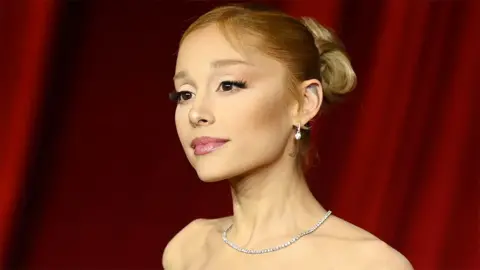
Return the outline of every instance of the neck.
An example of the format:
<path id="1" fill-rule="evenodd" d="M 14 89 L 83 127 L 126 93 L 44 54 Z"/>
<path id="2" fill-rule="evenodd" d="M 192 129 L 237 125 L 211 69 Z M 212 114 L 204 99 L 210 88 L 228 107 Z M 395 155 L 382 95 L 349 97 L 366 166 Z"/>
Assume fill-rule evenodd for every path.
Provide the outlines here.
<path id="1" fill-rule="evenodd" d="M 249 175 L 230 180 L 233 200 L 233 225 L 228 238 L 241 246 L 256 246 L 282 239 L 286 240 L 308 229 L 321 219 L 326 212 L 317 201 L 309 190 L 303 173 L 293 165 L 289 166 L 289 160 L 281 160 L 276 163 L 261 169 Z"/>

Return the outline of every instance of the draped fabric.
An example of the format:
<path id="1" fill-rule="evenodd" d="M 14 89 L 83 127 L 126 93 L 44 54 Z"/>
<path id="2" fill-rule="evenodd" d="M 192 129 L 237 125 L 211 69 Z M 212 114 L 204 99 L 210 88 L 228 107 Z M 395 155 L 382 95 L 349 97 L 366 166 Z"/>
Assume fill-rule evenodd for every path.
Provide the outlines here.
<path id="1" fill-rule="evenodd" d="M 34 138 L 35 120 L 39 110 L 46 62 L 49 54 L 48 49 L 52 32 L 56 6 L 53 2 L 28 0 L 20 1 L 6 1 L 0 1 L 0 263 L 4 261 L 7 245 L 12 228 L 12 221 L 21 192 L 29 157 L 29 149 Z"/>
<path id="2" fill-rule="evenodd" d="M 0 251 L 6 255 L 1 262 L 13 269 L 161 269 L 161 254 L 169 239 L 192 219 L 203 217 L 215 217 L 232 214 L 227 183 L 205 184 L 200 182 L 185 158 L 174 128 L 174 107 L 166 96 L 171 90 L 177 44 L 183 30 L 197 16 L 222 1 L 87 1 L 67 1 L 3 0 L 0 5 L 0 121 Z M 320 202 L 337 215 L 373 233 L 404 254 L 417 269 L 480 269 L 479 239 L 480 121 L 479 101 L 480 39 L 480 1 L 468 0 L 275 1 L 266 1 L 296 16 L 311 16 L 336 31 L 344 42 L 359 79 L 359 85 L 344 102 L 333 107 L 317 120 L 314 132 L 319 161 L 308 173 L 310 186 Z"/>

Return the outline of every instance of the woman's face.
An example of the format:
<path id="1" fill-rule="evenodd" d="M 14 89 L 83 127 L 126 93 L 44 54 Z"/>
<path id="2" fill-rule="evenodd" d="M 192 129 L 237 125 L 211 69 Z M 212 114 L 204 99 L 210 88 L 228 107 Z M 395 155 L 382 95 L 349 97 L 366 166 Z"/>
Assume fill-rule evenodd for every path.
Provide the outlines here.
<path id="1" fill-rule="evenodd" d="M 293 151 L 289 145 L 293 144 L 292 115 L 294 106 L 285 84 L 286 70 L 282 64 L 253 49 L 240 53 L 233 48 L 214 24 L 193 32 L 186 38 L 179 48 L 174 81 L 178 103 L 175 116 L 176 126 L 179 138 L 189 161 L 202 181 L 211 182 L 226 179 L 241 175 L 258 168 L 272 163 L 282 158 L 291 158 L 288 154 Z"/>

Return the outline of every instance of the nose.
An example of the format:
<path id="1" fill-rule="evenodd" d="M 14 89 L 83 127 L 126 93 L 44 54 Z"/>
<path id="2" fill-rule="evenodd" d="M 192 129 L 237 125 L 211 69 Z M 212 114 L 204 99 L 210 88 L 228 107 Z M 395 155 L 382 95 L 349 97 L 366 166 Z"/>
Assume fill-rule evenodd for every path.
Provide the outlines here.
<path id="1" fill-rule="evenodd" d="M 206 126 L 213 124 L 215 121 L 215 119 L 212 113 L 208 110 L 204 108 L 194 107 L 193 106 L 189 112 L 189 120 L 193 127 Z"/>

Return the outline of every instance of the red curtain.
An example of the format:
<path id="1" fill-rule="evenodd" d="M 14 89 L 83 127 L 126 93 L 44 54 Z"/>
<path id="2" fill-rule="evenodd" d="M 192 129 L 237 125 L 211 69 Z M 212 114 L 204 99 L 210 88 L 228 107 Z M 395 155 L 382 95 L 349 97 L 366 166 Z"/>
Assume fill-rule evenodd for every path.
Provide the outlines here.
<path id="1" fill-rule="evenodd" d="M 0 5 L 0 266 L 4 260 L 12 224 L 12 219 L 23 184 L 27 164 L 29 148 L 34 132 L 34 123 L 38 110 L 45 65 L 45 61 L 48 57 L 48 48 L 55 11 L 55 5 L 53 1 L 20 0 L 14 1 L 1 0 Z"/>
<path id="2" fill-rule="evenodd" d="M 182 31 L 192 19 L 214 5 L 207 1 L 179 1 L 168 5 L 163 1 L 69 1 L 64 3 L 67 15 L 55 25 L 64 29 L 57 38 L 64 41 L 50 58 L 62 58 L 50 70 L 53 87 L 43 89 L 50 100 L 46 106 L 38 97 L 42 75 L 41 66 L 46 54 L 44 47 L 52 38 L 47 34 L 54 8 L 46 1 L 23 0 L 21 8 L 32 11 L 29 16 L 17 16 L 12 3 L 7 6 L 11 10 L 10 20 L 25 25 L 18 31 L 2 31 L 2 57 L 15 64 L 17 75 L 2 76 L 1 118 L 2 122 L 1 141 L 0 240 L 10 238 L 10 265 L 32 269 L 144 269 L 161 268 L 161 254 L 168 240 L 193 218 L 226 215 L 232 211 L 227 184 L 201 184 L 188 164 L 178 141 L 173 120 L 174 105 L 168 102 L 167 94 L 172 88 L 171 78 L 174 68 L 176 47 Z M 316 140 L 321 162 L 309 174 L 310 184 L 319 201 L 337 215 L 374 233 L 407 256 L 416 269 L 480 269 L 478 204 L 480 174 L 478 106 L 480 95 L 475 87 L 480 81 L 476 73 L 480 68 L 480 0 L 432 1 L 407 0 L 403 1 L 311 1 L 269 1 L 294 15 L 312 16 L 337 31 L 346 44 L 359 78 L 359 86 L 344 103 L 337 106 L 319 119 Z M 43 127 L 41 134 L 31 134 L 32 112 L 43 106 L 43 120 L 34 123 Z M 28 151 L 27 147 L 33 135 L 40 139 L 41 147 Z M 30 205 L 17 216 L 12 215 L 13 203 Z M 24 172 L 28 153 L 37 157 L 28 174 Z M 3 48 L 4 37 L 9 37 L 8 47 Z M 13 71 L 2 66 L 2 75 Z"/>

